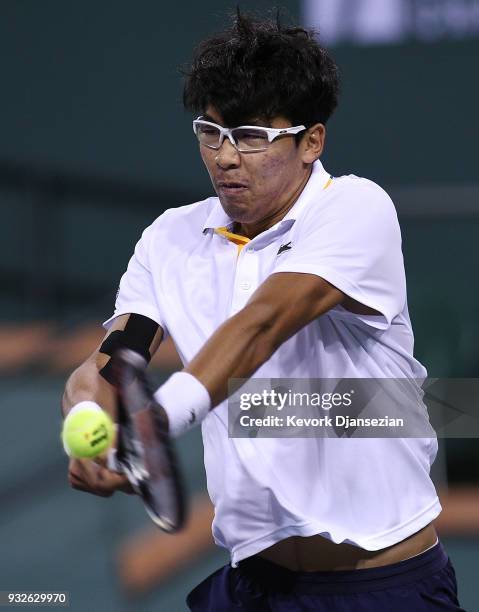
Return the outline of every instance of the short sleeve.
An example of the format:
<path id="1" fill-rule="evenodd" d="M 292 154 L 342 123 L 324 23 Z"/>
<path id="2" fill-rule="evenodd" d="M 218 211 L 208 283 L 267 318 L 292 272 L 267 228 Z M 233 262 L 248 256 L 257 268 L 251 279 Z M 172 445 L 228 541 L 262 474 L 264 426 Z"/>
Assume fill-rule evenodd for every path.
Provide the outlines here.
<path id="1" fill-rule="evenodd" d="M 291 248 L 279 255 L 273 272 L 298 272 L 318 275 L 355 300 L 378 311 L 381 316 L 353 315 L 367 324 L 380 329 L 388 328 L 395 316 L 402 312 L 406 299 L 406 285 L 399 224 L 394 206 L 388 195 L 375 183 L 362 179 L 345 177 L 332 186 L 330 194 L 314 206 L 310 206 L 295 223 L 291 237 Z M 350 313 L 339 307 L 339 312 Z M 344 179 L 347 185 L 341 185 Z"/>
<path id="2" fill-rule="evenodd" d="M 105 329 L 109 329 L 114 319 L 123 314 L 132 313 L 140 314 L 151 319 L 160 325 L 166 334 L 166 329 L 159 308 L 149 262 L 150 243 L 154 229 L 153 225 L 145 229 L 139 241 L 136 245 L 134 253 L 130 260 L 126 271 L 121 278 L 116 298 L 114 314 L 102 324 Z"/>

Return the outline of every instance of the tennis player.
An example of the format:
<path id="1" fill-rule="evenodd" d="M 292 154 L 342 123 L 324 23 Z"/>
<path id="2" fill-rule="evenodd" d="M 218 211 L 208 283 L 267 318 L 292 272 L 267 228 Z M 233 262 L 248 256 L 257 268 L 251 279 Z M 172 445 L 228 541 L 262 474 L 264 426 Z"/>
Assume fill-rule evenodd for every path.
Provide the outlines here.
<path id="1" fill-rule="evenodd" d="M 165 212 L 144 231 L 121 281 L 114 314 L 104 324 L 108 332 L 100 348 L 68 379 L 64 399 L 64 412 L 85 398 L 115 412 L 109 361 L 115 346 L 129 346 L 150 358 L 167 335 L 171 336 L 186 367 L 161 386 L 155 396 L 167 416 L 170 435 L 176 436 L 201 422 L 209 494 L 215 507 L 213 532 L 216 543 L 230 551 L 231 563 L 215 572 L 190 593 L 186 602 L 193 611 L 319 610 L 345 612 L 459 611 L 455 573 L 431 523 L 442 510 L 428 472 L 437 452 L 436 438 L 232 438 L 228 437 L 227 389 L 230 378 L 424 378 L 426 369 L 413 357 L 413 336 L 408 313 L 400 231 L 394 207 L 388 195 L 374 182 L 352 175 L 332 178 L 320 161 L 325 146 L 326 124 L 337 104 L 339 84 L 337 66 L 309 31 L 238 15 L 230 29 L 201 43 L 187 75 L 184 95 L 185 107 L 195 113 L 193 129 L 216 196 Z M 130 489 L 125 477 L 88 461 L 70 462 L 71 486 L 103 496 Z"/>

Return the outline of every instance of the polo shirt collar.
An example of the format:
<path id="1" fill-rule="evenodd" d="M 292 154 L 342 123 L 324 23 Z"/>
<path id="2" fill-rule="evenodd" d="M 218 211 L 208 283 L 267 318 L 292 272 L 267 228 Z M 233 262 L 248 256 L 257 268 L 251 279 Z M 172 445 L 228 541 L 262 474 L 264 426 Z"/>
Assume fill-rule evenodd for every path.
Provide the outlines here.
<path id="1" fill-rule="evenodd" d="M 221 205 L 219 198 L 215 197 L 217 198 L 212 198 L 214 203 L 208 216 L 202 228 L 203 234 L 209 229 L 214 229 L 218 227 L 228 227 L 233 224 L 233 220 L 227 215 Z"/>
<path id="2" fill-rule="evenodd" d="M 321 190 L 324 189 L 330 177 L 324 168 L 320 160 L 316 160 L 313 164 L 312 172 L 308 181 L 298 199 L 282 220 L 273 227 L 277 227 L 284 224 L 292 225 L 299 215 L 304 206 L 310 201 L 311 197 L 316 197 Z M 225 212 L 222 207 L 219 198 L 211 198 L 215 201 L 209 214 L 203 226 L 202 231 L 204 233 L 209 229 L 214 229 L 220 227 L 230 227 L 234 222 Z"/>

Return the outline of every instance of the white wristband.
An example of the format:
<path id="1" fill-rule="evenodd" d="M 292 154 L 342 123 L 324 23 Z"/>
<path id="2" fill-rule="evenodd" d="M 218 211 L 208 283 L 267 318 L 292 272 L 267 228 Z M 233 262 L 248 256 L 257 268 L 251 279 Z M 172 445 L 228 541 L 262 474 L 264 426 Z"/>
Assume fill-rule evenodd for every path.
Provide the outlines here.
<path id="1" fill-rule="evenodd" d="M 169 432 L 172 437 L 178 436 L 191 428 L 196 424 L 202 421 L 208 413 L 211 407 L 211 400 L 208 392 L 202 383 L 191 374 L 184 372 L 176 372 L 154 393 L 155 400 L 165 409 L 169 423 Z"/>
<path id="2" fill-rule="evenodd" d="M 67 418 L 71 415 L 75 414 L 75 413 L 85 409 L 90 410 L 96 410 L 94 411 L 102 410 L 100 406 L 96 402 L 88 400 L 85 400 L 78 403 L 71 408 L 65 418 Z"/>

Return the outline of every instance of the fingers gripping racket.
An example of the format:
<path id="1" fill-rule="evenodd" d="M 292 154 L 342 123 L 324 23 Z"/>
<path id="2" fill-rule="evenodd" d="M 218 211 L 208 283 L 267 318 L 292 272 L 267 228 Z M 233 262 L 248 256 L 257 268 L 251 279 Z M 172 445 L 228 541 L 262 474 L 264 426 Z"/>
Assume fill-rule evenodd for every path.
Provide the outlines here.
<path id="1" fill-rule="evenodd" d="M 149 516 L 157 526 L 166 532 L 173 533 L 183 526 L 186 512 L 182 481 L 172 440 L 167 433 L 161 407 L 155 400 L 145 373 L 147 362 L 142 356 L 130 349 L 120 349 L 112 355 L 112 365 L 118 396 L 118 420 L 119 428 L 116 458 L 117 468 L 125 473 L 136 493 L 141 497 Z"/>

